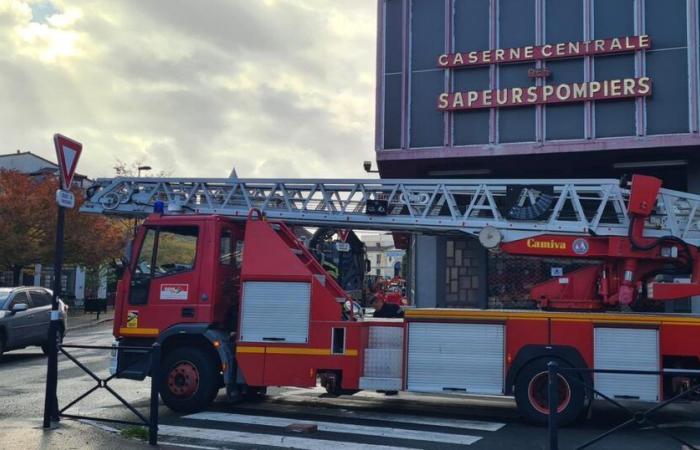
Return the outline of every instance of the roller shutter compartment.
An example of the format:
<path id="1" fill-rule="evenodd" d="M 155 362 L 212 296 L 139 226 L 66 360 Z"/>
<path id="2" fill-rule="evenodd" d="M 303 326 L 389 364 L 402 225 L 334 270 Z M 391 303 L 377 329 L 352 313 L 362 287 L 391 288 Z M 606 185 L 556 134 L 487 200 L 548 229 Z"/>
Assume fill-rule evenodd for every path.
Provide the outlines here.
<path id="1" fill-rule="evenodd" d="M 240 338 L 241 342 L 290 343 L 308 343 L 308 336 L 310 301 L 310 284 L 297 282 L 245 282 L 243 288 L 242 312 Z"/>
<path id="2" fill-rule="evenodd" d="M 596 327 L 594 334 L 594 365 L 595 369 L 658 371 L 660 367 L 659 358 L 659 351 L 658 330 L 652 329 L 636 329 L 626 328 Z M 595 388 L 602 393 L 613 398 L 630 398 L 648 401 L 657 401 L 659 397 L 660 380 L 658 375 L 640 375 L 595 373 Z"/>
<path id="3" fill-rule="evenodd" d="M 421 323 L 410 323 L 409 329 L 408 377 L 407 382 L 408 390 L 420 392 L 459 392 L 489 394 L 503 394 L 504 352 L 504 326 L 487 324 Z"/>

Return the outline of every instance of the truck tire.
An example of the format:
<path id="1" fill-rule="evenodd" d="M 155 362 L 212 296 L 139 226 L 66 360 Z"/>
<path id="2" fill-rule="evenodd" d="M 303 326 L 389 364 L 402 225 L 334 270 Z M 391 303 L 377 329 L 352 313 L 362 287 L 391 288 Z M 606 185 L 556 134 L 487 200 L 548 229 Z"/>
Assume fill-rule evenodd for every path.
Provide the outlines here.
<path id="1" fill-rule="evenodd" d="M 547 364 L 550 359 L 539 359 L 529 363 L 523 367 L 517 377 L 515 385 L 515 399 L 519 411 L 527 421 L 540 425 L 547 425 L 549 413 L 547 385 L 548 387 L 548 375 Z M 557 409 L 558 413 L 558 424 L 564 426 L 574 422 L 583 412 L 585 405 L 585 389 L 579 382 L 576 374 L 569 372 L 559 373 L 558 394 L 559 405 Z M 561 360 L 555 361 L 561 366 L 570 367 L 570 365 Z"/>
<path id="2" fill-rule="evenodd" d="M 214 400 L 221 384 L 217 361 L 208 353 L 204 350 L 196 347 L 179 347 L 168 352 L 163 359 L 161 366 L 161 372 L 160 395 L 164 403 L 173 411 L 184 413 L 191 413 L 203 410 Z"/>

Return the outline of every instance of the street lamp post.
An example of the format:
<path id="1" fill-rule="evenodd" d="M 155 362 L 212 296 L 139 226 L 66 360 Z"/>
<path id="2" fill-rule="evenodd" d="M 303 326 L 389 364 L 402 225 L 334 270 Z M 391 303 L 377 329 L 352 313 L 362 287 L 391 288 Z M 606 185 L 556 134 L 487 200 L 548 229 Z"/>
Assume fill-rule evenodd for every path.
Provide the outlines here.
<path id="1" fill-rule="evenodd" d="M 137 167 L 138 173 L 138 177 L 141 177 L 141 171 L 148 171 L 152 170 L 152 167 L 147 165 L 142 165 L 144 166 L 139 166 Z"/>

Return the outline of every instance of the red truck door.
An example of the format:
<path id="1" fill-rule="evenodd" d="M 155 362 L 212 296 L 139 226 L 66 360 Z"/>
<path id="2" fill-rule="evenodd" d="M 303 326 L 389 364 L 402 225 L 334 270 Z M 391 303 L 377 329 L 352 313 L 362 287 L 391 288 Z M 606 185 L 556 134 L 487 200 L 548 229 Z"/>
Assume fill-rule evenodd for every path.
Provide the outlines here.
<path id="1" fill-rule="evenodd" d="M 203 258 L 202 251 L 198 251 L 198 242 L 200 238 L 200 227 L 195 225 L 168 225 L 147 228 L 140 247 L 132 264 L 127 304 L 122 314 L 122 334 L 143 335 L 155 335 L 168 326 L 179 323 L 194 322 L 198 320 L 199 287 L 200 281 L 198 266 L 202 263 Z"/>

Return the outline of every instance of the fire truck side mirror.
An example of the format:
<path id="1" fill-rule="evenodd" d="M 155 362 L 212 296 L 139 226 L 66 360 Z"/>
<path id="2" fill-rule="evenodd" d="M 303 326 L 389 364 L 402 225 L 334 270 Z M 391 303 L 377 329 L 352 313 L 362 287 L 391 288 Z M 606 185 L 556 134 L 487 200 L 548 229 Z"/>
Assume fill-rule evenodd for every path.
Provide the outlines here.
<path id="1" fill-rule="evenodd" d="M 368 259 L 366 259 L 365 262 L 365 267 L 366 273 L 370 273 L 372 269 L 371 261 Z"/>

